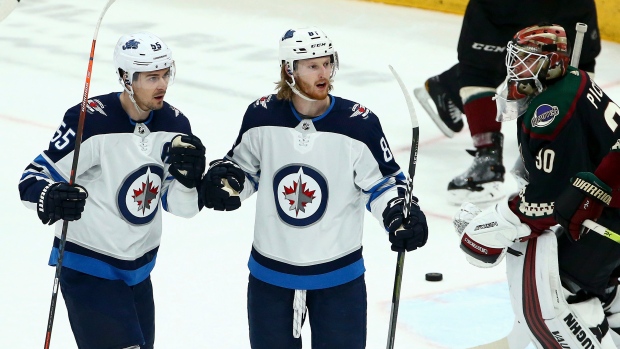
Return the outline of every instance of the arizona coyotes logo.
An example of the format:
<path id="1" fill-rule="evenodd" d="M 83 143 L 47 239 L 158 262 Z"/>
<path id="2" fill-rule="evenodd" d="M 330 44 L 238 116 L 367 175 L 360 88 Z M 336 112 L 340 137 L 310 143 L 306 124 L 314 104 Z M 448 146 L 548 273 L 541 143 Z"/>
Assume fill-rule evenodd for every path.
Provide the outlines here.
<path id="1" fill-rule="evenodd" d="M 271 99 L 272 95 L 268 95 L 270 96 L 264 96 L 255 101 L 254 106 L 256 107 L 261 106 L 266 109 L 268 109 L 267 104 Z"/>
<path id="2" fill-rule="evenodd" d="M 117 203 L 121 215 L 128 223 L 136 225 L 146 224 L 151 222 L 157 211 L 160 198 L 163 174 L 163 170 L 159 165 L 151 164 L 143 167 L 130 174 L 123 182 L 118 194 Z"/>
<path id="3" fill-rule="evenodd" d="M 356 103 L 352 108 L 353 113 L 349 116 L 351 117 L 355 117 L 361 115 L 363 119 L 366 119 L 370 111 L 369 109 L 358 103 Z"/>
<path id="4" fill-rule="evenodd" d="M 276 172 L 273 183 L 274 197 L 276 201 L 276 209 L 281 220 L 288 225 L 300 227 L 312 225 L 321 219 L 325 211 L 327 205 L 328 191 L 327 183 L 323 175 L 315 169 L 301 164 L 292 164 L 282 168 Z"/>
<path id="5" fill-rule="evenodd" d="M 96 111 L 103 115 L 107 116 L 103 109 L 104 107 L 103 103 L 97 99 L 90 99 L 87 104 L 86 107 L 88 114 L 92 114 Z"/>

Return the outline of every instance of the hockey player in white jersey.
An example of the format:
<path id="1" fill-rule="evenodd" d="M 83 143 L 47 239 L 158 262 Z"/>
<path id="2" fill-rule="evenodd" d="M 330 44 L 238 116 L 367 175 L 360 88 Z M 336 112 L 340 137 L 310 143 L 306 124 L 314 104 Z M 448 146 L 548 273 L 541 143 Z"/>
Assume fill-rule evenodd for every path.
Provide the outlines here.
<path id="1" fill-rule="evenodd" d="M 121 36 L 115 48 L 113 60 L 123 91 L 89 98 L 74 186 L 68 184 L 73 157 L 80 104 L 68 109 L 60 126 L 49 143 L 49 147 L 31 162 L 24 171 L 19 184 L 21 199 L 26 206 L 36 210 L 43 224 L 55 224 L 56 232 L 49 264 L 56 265 L 59 255 L 59 244 L 63 220 L 69 221 L 60 280 L 60 286 L 67 308 L 70 322 L 78 347 L 84 349 L 153 348 L 155 325 L 153 294 L 150 273 L 154 267 L 162 231 L 162 209 L 178 216 L 191 218 L 200 211 L 197 186 L 205 168 L 204 146 L 192 133 L 189 121 L 180 111 L 164 101 L 167 88 L 174 80 L 175 66 L 171 50 L 161 39 L 147 32 Z"/>
<path id="2" fill-rule="evenodd" d="M 254 240 L 249 262 L 248 309 L 250 341 L 253 349 L 274 348 L 301 348 L 300 330 L 307 310 L 312 331 L 312 348 L 364 348 L 366 340 L 366 291 L 362 253 L 362 234 L 364 209 L 369 211 L 385 226 L 394 251 L 410 251 L 425 245 L 428 233 L 426 219 L 416 202 L 413 206 L 410 221 L 403 222 L 402 210 L 405 178 L 394 158 L 376 115 L 363 105 L 331 95 L 332 81 L 338 67 L 338 55 L 329 38 L 317 27 L 290 29 L 281 38 L 279 46 L 281 69 L 276 95 L 263 96 L 248 106 L 237 140 L 224 159 L 213 161 L 202 182 L 201 194 L 206 207 L 222 210 L 238 209 L 242 200 L 257 192 Z M 239 196 L 231 195 L 229 187 L 239 192 Z M 404 230 L 394 231 L 404 223 Z"/>

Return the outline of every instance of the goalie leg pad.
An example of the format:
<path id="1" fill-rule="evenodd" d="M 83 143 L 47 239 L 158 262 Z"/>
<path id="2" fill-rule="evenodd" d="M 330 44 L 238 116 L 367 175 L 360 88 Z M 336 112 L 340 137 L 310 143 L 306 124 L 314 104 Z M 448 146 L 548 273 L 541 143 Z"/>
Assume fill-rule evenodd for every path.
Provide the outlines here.
<path id="1" fill-rule="evenodd" d="M 512 248 L 525 254 L 519 258 L 509 254 L 506 261 L 508 280 L 510 287 L 511 301 L 517 322 L 526 323 L 531 341 L 539 348 L 615 348 L 605 319 L 602 305 L 598 298 L 590 298 L 579 303 L 569 304 L 566 300 L 566 296 L 571 295 L 561 285 L 557 260 L 557 242 L 555 234 L 551 231 L 546 231 L 540 237 L 523 242 L 514 244 Z"/>

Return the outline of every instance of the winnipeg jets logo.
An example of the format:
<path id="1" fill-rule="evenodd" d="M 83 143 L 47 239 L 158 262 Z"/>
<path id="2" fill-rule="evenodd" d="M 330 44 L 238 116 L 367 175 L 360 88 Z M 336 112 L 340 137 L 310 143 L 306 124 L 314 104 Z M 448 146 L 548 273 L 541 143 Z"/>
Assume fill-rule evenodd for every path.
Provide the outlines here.
<path id="1" fill-rule="evenodd" d="M 140 188 L 136 189 L 133 189 L 134 195 L 132 196 L 137 204 L 137 210 L 141 212 L 143 216 L 147 209 L 150 210 L 152 201 L 157 198 L 159 191 L 159 186 L 154 186 L 152 181 L 150 177 L 151 175 L 150 171 L 147 171 L 146 177 L 145 181 L 141 183 Z"/>
<path id="2" fill-rule="evenodd" d="M 163 174 L 163 168 L 155 164 L 151 164 L 141 168 L 128 175 L 122 184 L 118 191 L 117 204 L 122 217 L 126 221 L 131 224 L 136 225 L 146 224 L 152 221 L 158 209 L 160 197 Z"/>
<path id="3" fill-rule="evenodd" d="M 366 119 L 367 118 L 370 111 L 369 109 L 360 104 L 356 103 L 352 108 L 353 113 L 349 116 L 351 117 L 355 117 L 361 115 L 363 119 Z"/>
<path id="4" fill-rule="evenodd" d="M 282 168 L 276 172 L 273 183 L 274 197 L 276 201 L 276 207 L 278 215 L 283 222 L 289 225 L 298 227 L 309 226 L 319 221 L 322 217 L 325 211 L 327 205 L 328 193 L 328 188 L 327 183 L 323 175 L 315 169 L 306 165 L 298 164 L 292 164 Z"/>
<path id="5" fill-rule="evenodd" d="M 135 40 L 136 39 L 132 39 L 128 41 L 122 46 L 123 51 L 124 50 L 131 49 L 138 49 L 140 42 Z"/>
<path id="6" fill-rule="evenodd" d="M 87 104 L 86 107 L 88 114 L 92 114 L 96 111 L 106 116 L 108 115 L 103 111 L 104 106 L 102 102 L 101 102 L 97 99 L 90 99 Z"/>
<path id="7" fill-rule="evenodd" d="M 171 105 L 170 104 L 170 108 L 174 111 L 175 115 L 175 117 L 177 117 L 181 114 L 182 114 L 180 110 L 176 108 Z"/>
<path id="8" fill-rule="evenodd" d="M 270 96 L 264 96 L 255 101 L 254 106 L 256 107 L 261 106 L 266 109 L 268 109 L 267 104 L 271 99 L 272 95 L 268 95 Z"/>
<path id="9" fill-rule="evenodd" d="M 310 123 L 308 122 L 303 122 L 301 126 L 302 129 L 305 130 L 309 130 L 310 128 Z"/>
<path id="10" fill-rule="evenodd" d="M 310 190 L 306 188 L 307 184 L 301 181 L 303 181 L 301 173 L 300 173 L 297 181 L 293 181 L 293 186 L 290 187 L 284 186 L 284 198 L 289 201 L 291 205 L 289 209 L 291 211 L 295 210 L 295 215 L 298 216 L 300 211 L 305 212 L 305 208 L 308 203 L 312 203 L 312 201 L 315 197 L 314 194 L 316 190 Z"/>

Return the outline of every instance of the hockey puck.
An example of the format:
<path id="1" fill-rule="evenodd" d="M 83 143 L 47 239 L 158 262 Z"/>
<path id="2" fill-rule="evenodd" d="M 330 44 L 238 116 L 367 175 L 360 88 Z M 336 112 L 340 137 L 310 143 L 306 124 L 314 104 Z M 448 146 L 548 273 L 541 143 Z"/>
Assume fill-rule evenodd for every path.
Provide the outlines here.
<path id="1" fill-rule="evenodd" d="M 426 273 L 425 278 L 428 281 L 440 281 L 443 279 L 443 275 L 440 273 Z"/>

